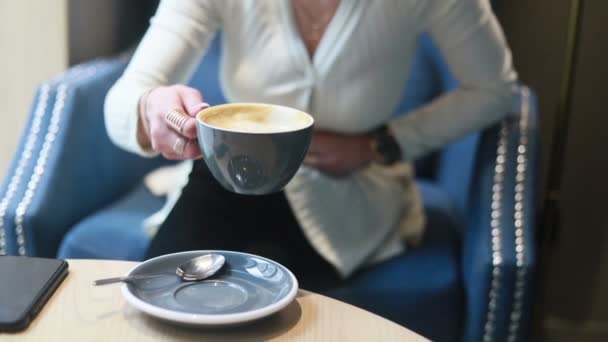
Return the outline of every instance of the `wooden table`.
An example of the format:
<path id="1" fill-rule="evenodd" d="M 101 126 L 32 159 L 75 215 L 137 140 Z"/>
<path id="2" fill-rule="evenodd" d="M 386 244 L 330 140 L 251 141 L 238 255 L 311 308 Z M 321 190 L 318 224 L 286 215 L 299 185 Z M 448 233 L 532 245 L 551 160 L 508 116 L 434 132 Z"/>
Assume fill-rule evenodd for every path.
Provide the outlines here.
<path id="1" fill-rule="evenodd" d="M 138 312 L 124 301 L 120 291 L 120 285 L 93 286 L 92 282 L 96 279 L 120 275 L 125 273 L 137 264 L 132 262 L 112 261 L 70 260 L 70 274 L 27 330 L 17 334 L 0 334 L 0 341 L 149 341 L 153 340 L 190 341 L 369 341 L 425 341 L 427 340 L 401 326 L 373 314 L 350 305 L 321 295 L 301 290 L 293 303 L 279 313 L 258 321 L 241 326 L 228 328 L 189 328 L 166 323 Z"/>

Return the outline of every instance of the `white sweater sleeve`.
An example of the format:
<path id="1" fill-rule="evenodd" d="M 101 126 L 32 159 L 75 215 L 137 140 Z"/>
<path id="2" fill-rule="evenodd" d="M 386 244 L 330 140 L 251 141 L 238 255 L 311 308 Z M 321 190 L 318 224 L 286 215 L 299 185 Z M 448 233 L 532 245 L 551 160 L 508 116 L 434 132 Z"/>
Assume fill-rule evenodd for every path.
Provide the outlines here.
<path id="1" fill-rule="evenodd" d="M 123 75 L 111 89 L 105 99 L 105 124 L 110 139 L 117 145 L 128 151 L 145 156 L 154 156 L 152 152 L 144 150 L 137 142 L 138 104 L 139 99 L 146 90 L 156 86 L 187 82 L 198 65 L 221 21 L 221 13 L 218 7 L 222 0 L 162 0 L 148 30 L 140 43 Z"/>
<path id="2" fill-rule="evenodd" d="M 431 151 L 499 121 L 511 112 L 515 104 L 515 84 L 517 77 L 512 65 L 511 54 L 501 30 L 487 0 L 443 0 L 439 1 L 421 1 L 419 11 L 422 22 L 421 28 L 429 32 L 445 58 L 452 72 L 461 84 L 457 89 L 440 97 L 419 110 L 395 120 L 389 126 L 402 148 L 406 159 L 415 159 Z"/>

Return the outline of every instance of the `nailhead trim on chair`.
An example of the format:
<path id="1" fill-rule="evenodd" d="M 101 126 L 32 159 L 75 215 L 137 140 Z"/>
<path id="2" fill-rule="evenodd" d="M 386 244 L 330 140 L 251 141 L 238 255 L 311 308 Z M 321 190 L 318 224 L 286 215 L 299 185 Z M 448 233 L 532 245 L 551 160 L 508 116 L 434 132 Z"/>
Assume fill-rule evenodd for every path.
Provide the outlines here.
<path id="1" fill-rule="evenodd" d="M 7 187 L 6 193 L 0 202 L 0 255 L 4 255 L 8 253 L 7 248 L 6 227 L 5 222 L 6 216 L 6 212 L 11 201 L 20 183 L 24 173 L 24 169 L 33 156 L 35 144 L 40 134 L 42 119 L 46 113 L 46 109 L 48 105 L 49 95 L 52 86 L 56 83 L 70 78 L 81 73 L 83 66 L 76 66 L 61 74 L 49 83 L 40 85 L 40 95 L 36 107 L 32 121 L 32 125 L 28 133 L 27 139 L 22 152 L 18 160 L 17 166 L 11 179 Z"/>
<path id="2" fill-rule="evenodd" d="M 33 120 L 27 136 L 23 151 L 19 157 L 16 169 L 9 183 L 5 194 L 0 203 L 0 255 L 7 255 L 6 225 L 5 224 L 6 212 L 11 201 L 20 183 L 24 173 L 25 168 L 32 156 L 35 145 L 39 135 L 42 120 L 45 114 L 50 92 L 50 84 L 43 84 L 40 88 L 40 94 L 37 102 Z"/>
<path id="3" fill-rule="evenodd" d="M 28 208 L 32 201 L 40 181 L 45 171 L 47 160 L 55 141 L 59 129 L 67 95 L 69 91 L 69 81 L 88 78 L 94 75 L 97 70 L 97 66 L 86 66 L 81 71 L 79 67 L 73 78 L 67 79 L 60 83 L 57 89 L 56 100 L 52 111 L 49 125 L 45 136 L 43 145 L 35 165 L 34 171 L 29 179 L 27 189 L 23 197 L 17 206 L 15 218 L 15 231 L 17 239 L 18 251 L 18 255 L 27 255 L 27 246 L 24 225 L 24 219 Z"/>
<path id="4" fill-rule="evenodd" d="M 67 87 L 65 84 L 60 84 L 57 89 L 55 104 L 52 111 L 50 123 L 42 147 L 35 165 L 34 171 L 30 177 L 27 185 L 27 189 L 22 199 L 17 206 L 15 220 L 15 230 L 19 255 L 26 255 L 25 237 L 23 224 L 25 213 L 31 202 L 38 185 L 41 177 L 44 172 L 49 153 L 52 147 L 59 129 L 59 123 L 66 99 Z"/>
<path id="5" fill-rule="evenodd" d="M 505 167 L 509 132 L 507 123 L 504 120 L 501 125 L 497 147 L 497 152 L 496 161 L 492 191 L 491 214 L 492 252 L 492 274 L 489 295 L 489 301 L 487 314 L 484 329 L 483 340 L 486 342 L 492 342 L 496 319 L 496 310 L 498 305 L 501 275 L 501 268 L 503 260 L 501 246 L 502 240 L 500 219 L 502 214 L 501 210 L 504 184 Z"/>
<path id="6" fill-rule="evenodd" d="M 524 195 L 527 165 L 527 147 L 529 139 L 528 124 L 529 124 L 530 94 L 529 89 L 524 87 L 521 91 L 522 109 L 519 123 L 520 137 L 517 152 L 517 166 L 516 171 L 514 225 L 516 264 L 516 273 L 513 306 L 509 318 L 509 323 L 507 341 L 512 342 L 516 341 L 521 321 L 523 302 L 525 291 L 525 280 L 526 270 L 524 264 L 525 255 L 524 224 Z M 498 304 L 498 292 L 500 288 L 500 282 L 502 261 L 501 244 L 502 240 L 500 222 L 504 184 L 504 178 L 509 130 L 507 121 L 503 121 L 500 129 L 492 194 L 491 212 L 492 254 L 492 274 L 489 298 L 488 311 L 484 328 L 483 341 L 488 342 L 493 341 L 493 335 L 495 327 L 496 311 Z"/>
<path id="7" fill-rule="evenodd" d="M 514 219 L 515 231 L 516 273 L 513 306 L 510 318 L 507 341 L 512 342 L 516 341 L 521 319 L 523 302 L 525 291 L 525 280 L 526 270 L 524 266 L 525 251 L 524 226 L 525 222 L 524 207 L 524 195 L 527 166 L 527 156 L 529 113 L 529 109 L 530 94 L 529 89 L 524 87 L 521 92 L 522 102 L 522 107 L 519 125 L 520 131 L 520 137 L 518 147 L 516 180 L 515 191 L 515 208 Z"/>

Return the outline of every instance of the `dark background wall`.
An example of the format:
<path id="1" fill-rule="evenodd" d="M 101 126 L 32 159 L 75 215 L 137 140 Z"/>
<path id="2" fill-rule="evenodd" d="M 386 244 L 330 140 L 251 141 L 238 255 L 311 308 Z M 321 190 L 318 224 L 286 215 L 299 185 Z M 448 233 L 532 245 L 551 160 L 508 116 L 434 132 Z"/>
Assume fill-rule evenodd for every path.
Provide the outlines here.
<path id="1" fill-rule="evenodd" d="M 608 200 L 606 196 L 608 192 L 608 159 L 605 129 L 608 125 L 604 101 L 605 85 L 608 78 L 608 0 L 529 0 L 520 1 L 500 2 L 497 11 L 514 52 L 516 66 L 523 81 L 531 85 L 539 94 L 543 133 L 543 175 L 541 222 L 539 233 L 542 249 L 533 341 L 608 341 Z"/>
<path id="2" fill-rule="evenodd" d="M 68 0 L 69 40 L 69 61 L 71 65 L 75 64 L 101 56 L 110 56 L 124 51 L 134 45 L 145 31 L 149 23 L 149 18 L 154 12 L 158 4 L 158 0 Z"/>

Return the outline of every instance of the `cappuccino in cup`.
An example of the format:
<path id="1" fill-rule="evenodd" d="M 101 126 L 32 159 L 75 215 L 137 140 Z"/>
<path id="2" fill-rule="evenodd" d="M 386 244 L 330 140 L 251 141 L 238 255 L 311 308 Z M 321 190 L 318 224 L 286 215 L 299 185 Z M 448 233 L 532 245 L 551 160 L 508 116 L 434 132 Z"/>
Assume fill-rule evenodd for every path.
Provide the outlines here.
<path id="1" fill-rule="evenodd" d="M 208 125 L 213 127 L 230 131 L 234 131 L 248 133 L 269 133 L 286 132 L 298 130 L 308 127 L 312 124 L 312 118 L 307 114 L 291 108 L 281 106 L 262 104 L 229 104 L 210 108 L 201 113 L 200 119 Z"/>

